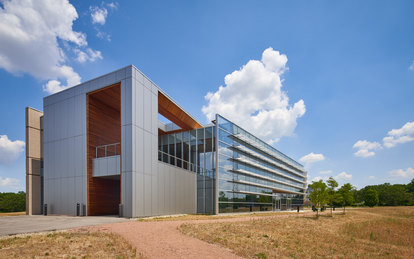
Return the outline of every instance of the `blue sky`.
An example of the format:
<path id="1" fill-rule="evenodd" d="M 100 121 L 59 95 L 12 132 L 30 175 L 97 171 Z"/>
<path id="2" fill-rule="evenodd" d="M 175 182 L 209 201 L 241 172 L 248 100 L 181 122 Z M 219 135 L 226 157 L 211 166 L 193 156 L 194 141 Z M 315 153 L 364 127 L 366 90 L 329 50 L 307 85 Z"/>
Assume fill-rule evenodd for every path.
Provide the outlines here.
<path id="1" fill-rule="evenodd" d="M 9 1 L 2 0 L 0 6 L 0 136 L 0 191 L 16 191 L 25 189 L 25 166 L 24 147 L 19 141 L 25 140 L 24 107 L 29 106 L 42 110 L 42 99 L 51 92 L 78 83 L 131 64 L 136 66 L 201 122 L 208 122 L 203 106 L 226 115 L 237 123 L 247 126 L 254 118 L 260 127 L 250 128 L 283 152 L 295 159 L 303 161 L 309 170 L 310 180 L 333 176 L 341 183 L 350 182 L 359 188 L 367 185 L 387 182 L 396 183 L 408 183 L 414 176 L 414 22 L 413 15 L 414 3 L 407 1 L 184 1 L 177 2 L 167 1 L 55 1 L 53 6 L 42 1 L 17 0 Z M 255 97 L 251 102 L 226 96 L 219 89 L 219 85 L 226 89 L 228 95 L 239 91 Z M 250 113 L 245 115 L 219 109 L 220 104 L 227 104 Z M 265 70 L 267 63 L 262 59 L 268 56 L 272 62 L 278 62 L 278 72 Z M 260 84 L 260 75 L 270 75 L 281 84 Z M 219 99 L 216 103 L 205 97 L 209 92 Z M 301 99 L 303 103 L 295 113 L 292 109 Z M 264 120 L 256 116 L 261 111 L 269 116 Z M 232 78 L 225 81 L 225 76 L 236 72 Z M 29 14 L 38 12 L 36 17 Z"/>

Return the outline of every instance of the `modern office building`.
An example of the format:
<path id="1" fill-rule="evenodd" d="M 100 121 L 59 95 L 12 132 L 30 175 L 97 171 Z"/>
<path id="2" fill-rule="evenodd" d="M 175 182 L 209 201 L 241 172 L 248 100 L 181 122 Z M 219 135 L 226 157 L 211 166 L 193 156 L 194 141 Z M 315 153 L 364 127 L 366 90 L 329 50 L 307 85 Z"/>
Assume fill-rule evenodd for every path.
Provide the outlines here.
<path id="1" fill-rule="evenodd" d="M 26 108 L 27 214 L 43 214 L 47 206 L 47 214 L 88 215 L 110 215 L 119 214 L 125 217 L 135 217 L 189 213 L 214 214 L 232 212 L 286 210 L 303 205 L 307 174 L 302 165 L 220 115 L 210 124 L 204 126 L 190 115 L 162 90 L 132 65 L 44 98 L 44 113 L 30 108 Z M 160 122 L 160 115 L 166 119 Z"/>

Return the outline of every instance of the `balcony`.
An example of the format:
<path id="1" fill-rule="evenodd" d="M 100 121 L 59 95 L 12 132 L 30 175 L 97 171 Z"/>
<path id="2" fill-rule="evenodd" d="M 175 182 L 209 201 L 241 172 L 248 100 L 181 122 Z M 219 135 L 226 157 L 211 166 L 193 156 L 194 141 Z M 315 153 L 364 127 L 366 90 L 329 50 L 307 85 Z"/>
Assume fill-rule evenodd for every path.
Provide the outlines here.
<path id="1" fill-rule="evenodd" d="M 96 155 L 93 160 L 93 164 L 92 177 L 102 177 L 109 178 L 120 175 L 120 158 L 121 148 L 120 143 L 114 143 L 112 144 L 104 145 L 96 147 Z"/>

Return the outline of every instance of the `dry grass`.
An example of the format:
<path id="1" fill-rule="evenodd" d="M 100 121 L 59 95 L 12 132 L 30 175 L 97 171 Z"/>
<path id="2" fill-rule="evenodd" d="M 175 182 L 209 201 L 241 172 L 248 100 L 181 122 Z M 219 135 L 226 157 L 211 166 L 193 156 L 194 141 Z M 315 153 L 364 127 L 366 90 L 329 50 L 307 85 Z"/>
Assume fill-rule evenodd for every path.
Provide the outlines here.
<path id="1" fill-rule="evenodd" d="M 0 213 L 0 217 L 11 216 L 26 215 L 26 212 L 10 212 L 6 213 Z"/>
<path id="2" fill-rule="evenodd" d="M 295 210 L 290 212 L 266 212 L 244 213 L 225 214 L 217 215 L 211 215 L 193 214 L 177 215 L 167 216 L 155 217 L 141 218 L 137 220 L 139 221 L 171 221 L 204 220 L 208 220 L 223 219 L 236 218 L 259 217 L 265 217 L 281 215 L 291 215 L 296 214 Z M 306 210 L 305 212 L 310 212 L 310 210 Z"/>
<path id="3" fill-rule="evenodd" d="M 104 233 L 70 232 L 51 232 L 53 233 L 27 235 L 11 237 L 0 239 L 0 258 L 43 258 L 47 257 L 54 258 L 136 258 L 136 252 L 125 240 L 120 237 L 113 234 Z"/>
<path id="4" fill-rule="evenodd" d="M 194 223 L 189 223 L 179 226 L 182 232 L 208 242 L 217 244 L 231 249 L 235 253 L 241 256 L 251 258 L 273 258 L 277 257 L 288 258 L 414 258 L 414 207 L 395 207 L 389 208 L 355 209 L 347 211 L 346 215 L 322 216 L 318 219 L 309 216 L 301 217 L 277 217 L 258 219 L 248 221 L 198 224 Z"/>

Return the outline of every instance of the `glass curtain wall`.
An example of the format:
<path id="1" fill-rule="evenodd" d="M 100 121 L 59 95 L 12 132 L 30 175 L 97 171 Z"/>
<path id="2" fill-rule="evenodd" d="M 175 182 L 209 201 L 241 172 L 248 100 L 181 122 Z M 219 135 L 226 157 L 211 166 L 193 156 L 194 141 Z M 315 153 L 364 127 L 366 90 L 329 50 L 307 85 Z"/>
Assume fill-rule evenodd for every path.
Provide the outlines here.
<path id="1" fill-rule="evenodd" d="M 216 186 L 215 181 L 216 176 L 215 169 L 215 158 L 216 160 L 215 145 L 216 142 L 215 137 L 216 131 L 215 126 L 209 126 L 204 128 L 188 131 L 172 133 L 171 134 L 159 135 L 158 150 L 158 160 L 177 167 L 197 173 L 197 213 L 210 214 L 215 214 L 216 191 L 215 186 Z"/>
<path id="2" fill-rule="evenodd" d="M 303 205 L 304 193 L 306 189 L 306 172 L 303 166 L 271 146 L 229 121 L 217 114 L 216 119 L 218 145 L 217 149 L 218 191 L 219 213 L 236 212 L 262 211 L 283 210 L 292 209 Z"/>

